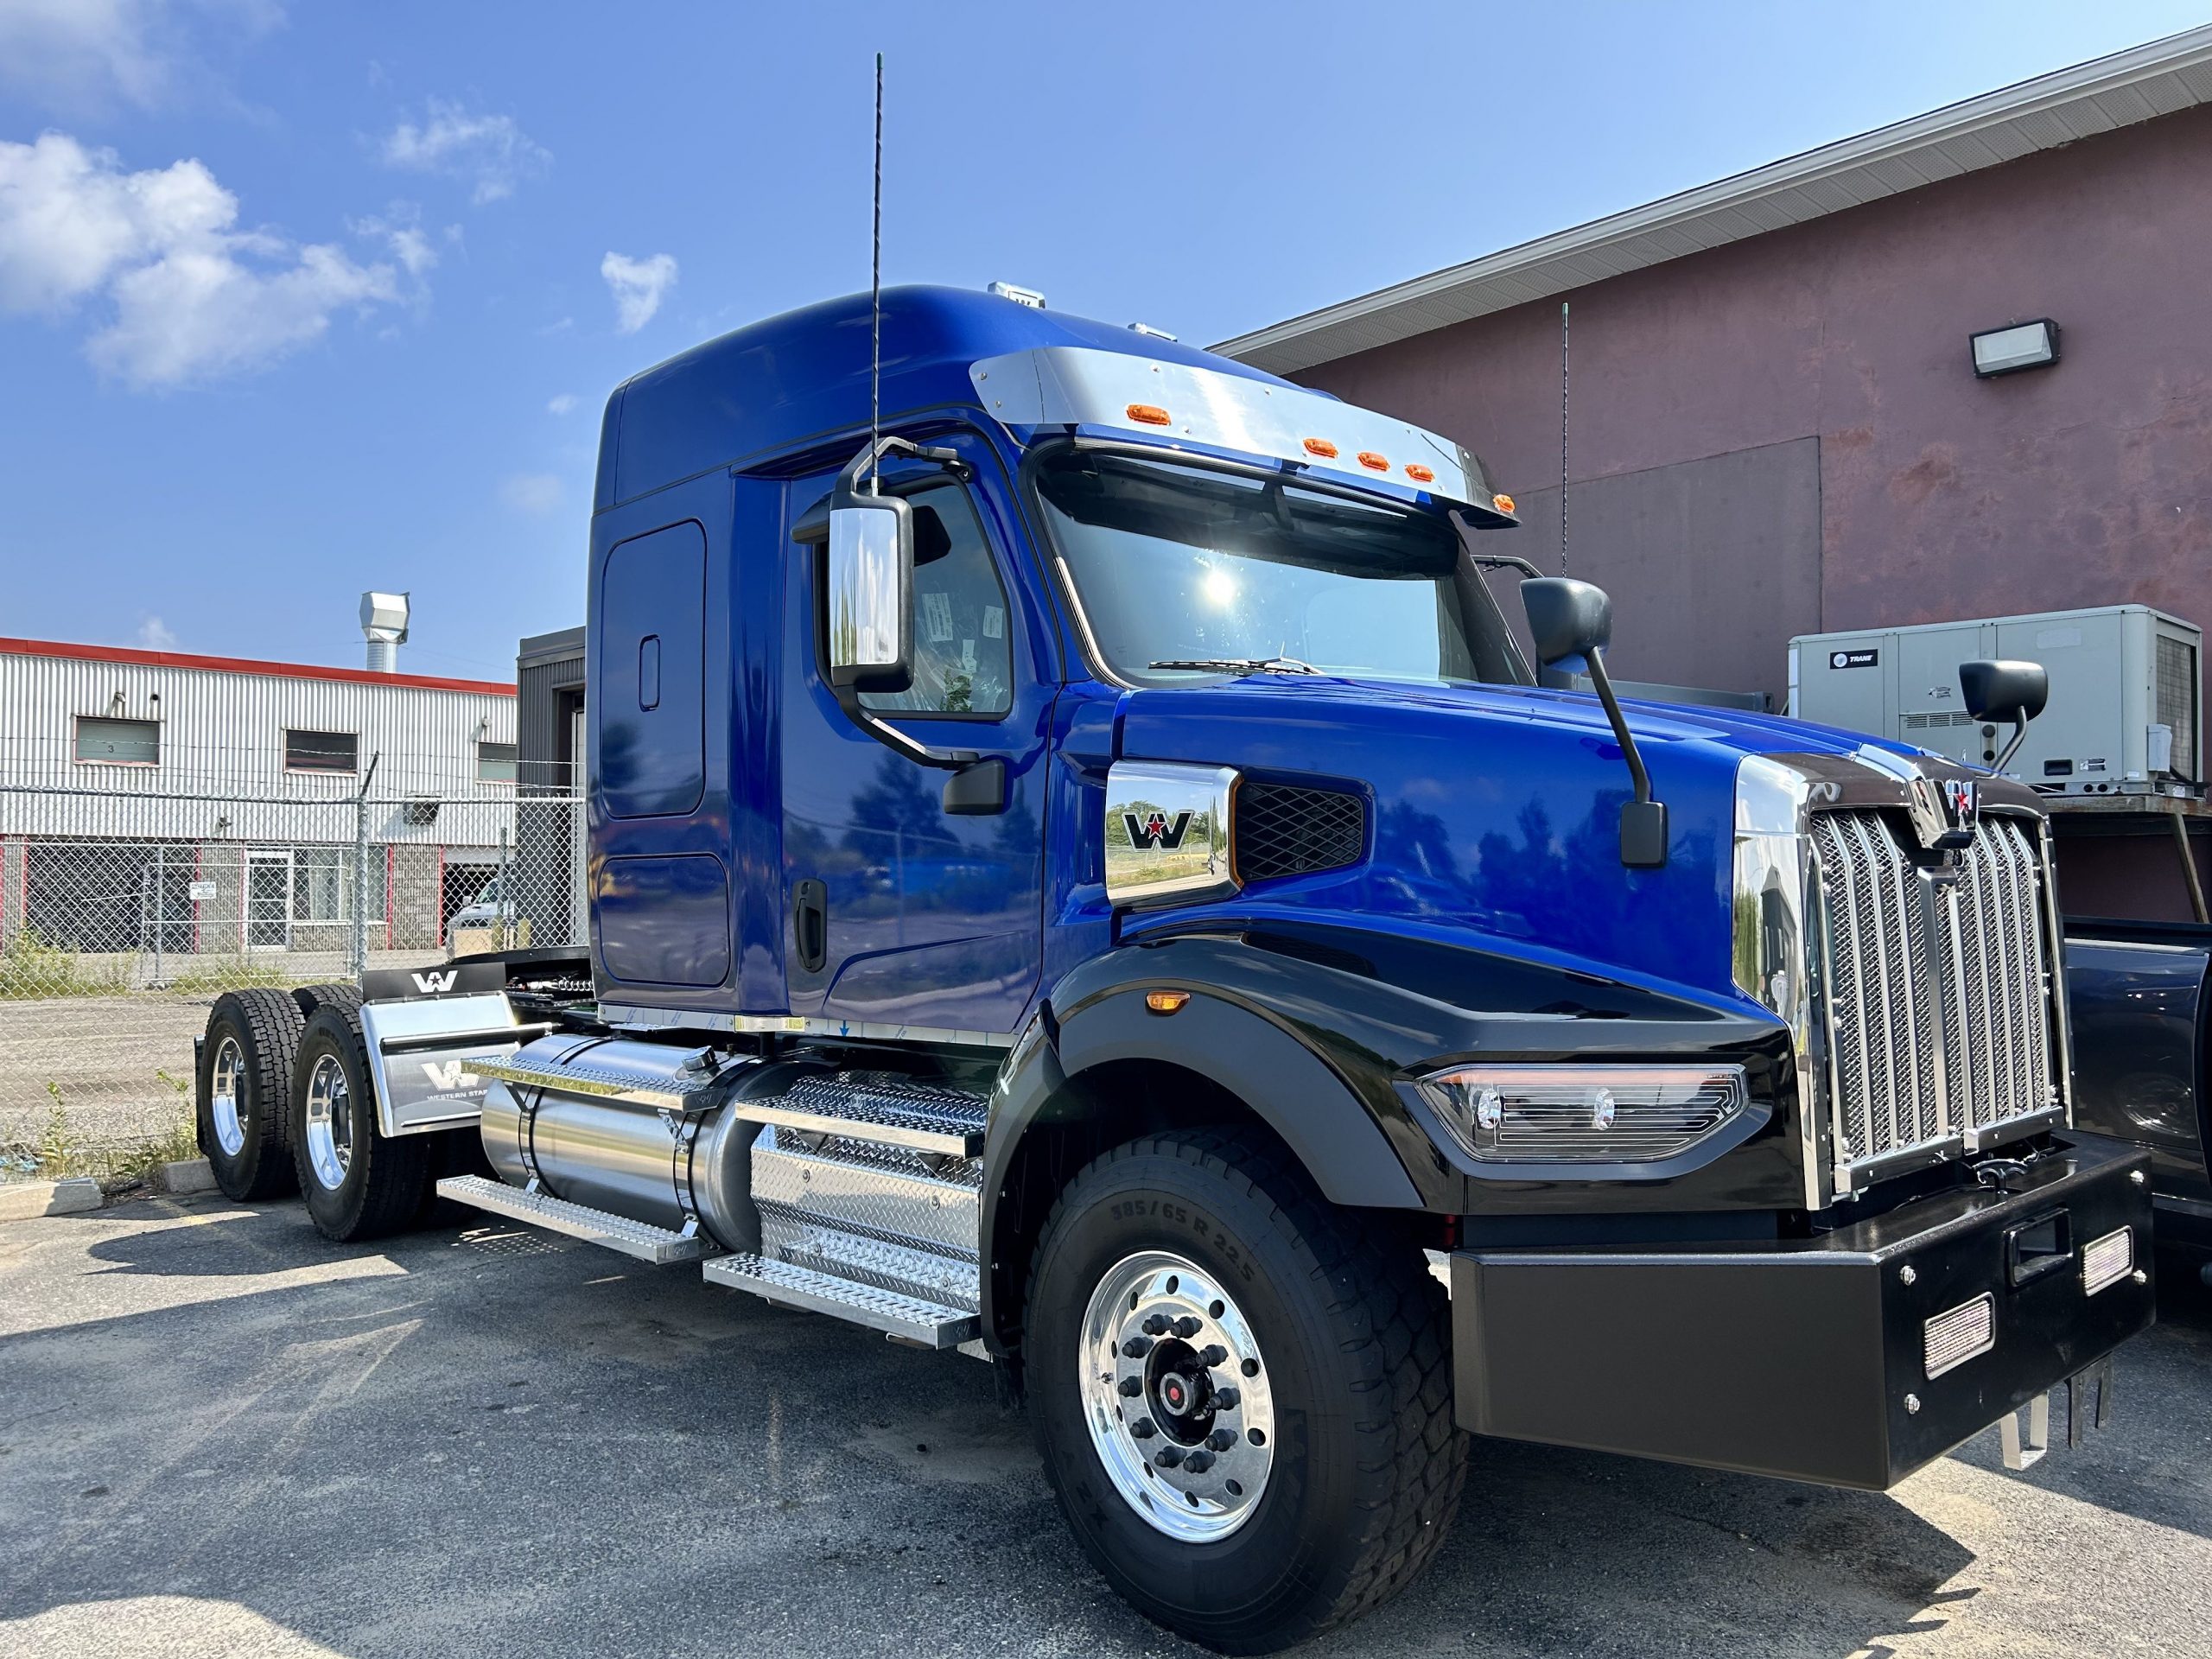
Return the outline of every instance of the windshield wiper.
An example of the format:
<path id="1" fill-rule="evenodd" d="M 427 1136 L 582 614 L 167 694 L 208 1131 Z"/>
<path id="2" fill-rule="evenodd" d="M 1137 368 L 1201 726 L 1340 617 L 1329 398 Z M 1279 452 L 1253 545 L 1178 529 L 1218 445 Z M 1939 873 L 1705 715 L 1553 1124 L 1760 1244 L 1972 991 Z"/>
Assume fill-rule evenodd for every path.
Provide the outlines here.
<path id="1" fill-rule="evenodd" d="M 1287 655 L 1262 658 L 1162 659 L 1148 663 L 1147 667 L 1154 670 L 1176 670 L 1243 673 L 1265 672 L 1313 675 L 1321 672 L 1311 664 Z"/>

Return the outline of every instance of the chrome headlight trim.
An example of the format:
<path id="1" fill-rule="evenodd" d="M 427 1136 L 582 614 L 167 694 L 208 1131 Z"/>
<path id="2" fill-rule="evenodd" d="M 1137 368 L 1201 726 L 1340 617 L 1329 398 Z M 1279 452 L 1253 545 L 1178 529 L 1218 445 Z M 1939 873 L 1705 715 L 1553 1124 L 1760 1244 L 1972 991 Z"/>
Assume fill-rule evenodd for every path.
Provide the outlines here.
<path id="1" fill-rule="evenodd" d="M 1603 1064 L 1475 1062 L 1449 1067 L 1421 1077 L 1419 1087 L 1443 1125 L 1470 1158 L 1484 1164 L 1560 1165 L 1653 1164 L 1681 1157 L 1741 1117 L 1750 1101 L 1744 1068 L 1732 1064 L 1621 1062 Z"/>
<path id="2" fill-rule="evenodd" d="M 1170 762 L 1118 761 L 1109 770 L 1106 791 L 1103 861 L 1108 897 L 1117 906 L 1184 902 L 1228 896 L 1241 887 L 1233 865 L 1233 803 L 1240 774 L 1233 768 Z"/>

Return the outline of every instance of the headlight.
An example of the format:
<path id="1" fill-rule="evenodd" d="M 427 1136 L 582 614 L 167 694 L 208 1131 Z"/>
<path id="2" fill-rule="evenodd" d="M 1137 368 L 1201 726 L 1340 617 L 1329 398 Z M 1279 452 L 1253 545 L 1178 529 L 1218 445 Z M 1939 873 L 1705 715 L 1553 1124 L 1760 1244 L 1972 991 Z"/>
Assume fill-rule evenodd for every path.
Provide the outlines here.
<path id="1" fill-rule="evenodd" d="M 1484 1065 L 1456 1068 L 1423 1079 L 1420 1087 L 1446 1127 L 1472 1157 L 1481 1161 L 1543 1163 L 1654 1162 L 1679 1154 L 1721 1128 L 1744 1109 L 1747 1096 L 1743 1068 L 1733 1065 Z"/>

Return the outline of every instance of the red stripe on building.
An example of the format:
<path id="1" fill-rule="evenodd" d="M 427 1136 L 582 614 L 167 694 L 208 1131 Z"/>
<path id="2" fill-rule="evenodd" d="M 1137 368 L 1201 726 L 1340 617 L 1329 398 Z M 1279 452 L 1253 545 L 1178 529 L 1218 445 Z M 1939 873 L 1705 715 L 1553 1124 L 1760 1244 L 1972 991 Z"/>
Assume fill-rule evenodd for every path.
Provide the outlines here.
<path id="1" fill-rule="evenodd" d="M 0 654 L 6 654 L 327 681 L 349 683 L 402 685 L 415 688 L 511 696 L 518 693 L 515 683 L 442 677 L 185 653 L 0 637 Z"/>

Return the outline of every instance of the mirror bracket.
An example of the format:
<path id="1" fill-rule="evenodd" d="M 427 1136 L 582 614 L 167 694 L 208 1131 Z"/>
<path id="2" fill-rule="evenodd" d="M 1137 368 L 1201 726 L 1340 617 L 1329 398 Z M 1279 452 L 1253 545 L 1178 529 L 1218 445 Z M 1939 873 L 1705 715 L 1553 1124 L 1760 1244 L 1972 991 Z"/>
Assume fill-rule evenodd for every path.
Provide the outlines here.
<path id="1" fill-rule="evenodd" d="M 1590 677 L 1630 775 L 1634 798 L 1622 807 L 1619 830 L 1621 861 L 1630 869 L 1662 868 L 1668 861 L 1669 823 L 1666 804 L 1654 798 L 1649 776 L 1604 664 L 1604 652 L 1610 640 L 1611 617 L 1610 599 L 1595 585 L 1563 577 L 1531 575 L 1520 585 L 1538 658 L 1545 668 L 1579 658 Z"/>

